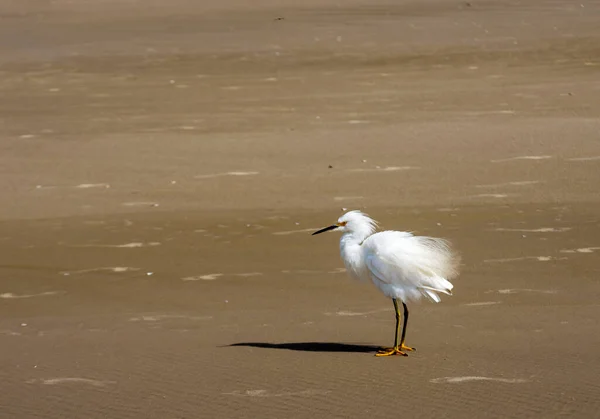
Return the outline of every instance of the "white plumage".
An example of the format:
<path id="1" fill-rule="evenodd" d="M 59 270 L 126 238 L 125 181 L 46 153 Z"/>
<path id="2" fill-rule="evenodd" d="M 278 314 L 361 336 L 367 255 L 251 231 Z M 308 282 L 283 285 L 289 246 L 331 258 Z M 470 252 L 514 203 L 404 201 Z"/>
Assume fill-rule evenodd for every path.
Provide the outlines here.
<path id="1" fill-rule="evenodd" d="M 313 233 L 317 234 L 326 231 L 336 229 L 343 233 L 340 243 L 341 257 L 350 276 L 363 280 L 371 281 L 388 297 L 393 299 L 397 317 L 396 340 L 394 348 L 385 351 L 388 355 L 397 354 L 405 355 L 400 349 L 412 350 L 403 346 L 408 312 L 405 303 L 417 301 L 424 296 L 434 302 L 441 302 L 439 293 L 452 295 L 453 284 L 449 280 L 457 275 L 460 259 L 447 240 L 438 238 L 415 236 L 411 232 L 385 231 L 376 233 L 377 223 L 361 211 L 350 211 L 339 218 L 336 224 Z M 399 314 L 397 300 L 402 301 L 404 308 L 404 323 L 402 340 L 399 347 L 397 340 L 399 325 Z M 394 353 L 387 353 L 395 348 Z"/>

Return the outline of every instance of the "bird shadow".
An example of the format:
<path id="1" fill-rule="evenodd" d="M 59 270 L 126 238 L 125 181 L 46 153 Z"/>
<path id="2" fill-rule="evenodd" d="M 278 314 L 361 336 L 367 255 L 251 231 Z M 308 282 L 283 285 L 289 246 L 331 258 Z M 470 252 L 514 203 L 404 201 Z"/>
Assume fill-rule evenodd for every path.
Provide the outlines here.
<path id="1" fill-rule="evenodd" d="M 332 342 L 305 342 L 283 343 L 249 342 L 242 342 L 226 345 L 229 347 L 248 347 L 268 349 L 280 349 L 297 351 L 312 352 L 343 353 L 370 353 L 375 352 L 381 349 L 381 346 L 357 344 L 351 344 Z"/>

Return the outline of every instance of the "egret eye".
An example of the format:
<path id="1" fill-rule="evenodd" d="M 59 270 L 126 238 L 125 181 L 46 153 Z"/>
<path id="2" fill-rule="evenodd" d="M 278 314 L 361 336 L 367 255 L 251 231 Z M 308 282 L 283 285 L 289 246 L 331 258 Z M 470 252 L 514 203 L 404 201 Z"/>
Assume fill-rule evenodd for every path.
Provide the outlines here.
<path id="1" fill-rule="evenodd" d="M 341 222 L 337 223 L 337 226 L 342 227 L 346 226 L 347 222 L 343 221 L 345 222 Z"/>

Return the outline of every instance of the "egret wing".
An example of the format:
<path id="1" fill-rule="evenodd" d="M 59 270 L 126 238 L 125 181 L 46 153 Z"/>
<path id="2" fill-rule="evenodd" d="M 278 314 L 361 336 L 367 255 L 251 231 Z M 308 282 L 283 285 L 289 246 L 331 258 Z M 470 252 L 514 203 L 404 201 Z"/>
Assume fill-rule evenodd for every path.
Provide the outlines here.
<path id="1" fill-rule="evenodd" d="M 386 295 L 391 296 L 395 295 L 405 301 L 418 299 L 423 295 L 437 302 L 441 301 L 435 292 L 440 292 L 450 294 L 453 286 L 445 277 L 452 277 L 456 270 L 456 259 L 450 248 L 449 243 L 441 239 L 415 236 L 408 232 L 385 231 L 371 236 L 364 242 L 366 267 L 372 279 Z"/>

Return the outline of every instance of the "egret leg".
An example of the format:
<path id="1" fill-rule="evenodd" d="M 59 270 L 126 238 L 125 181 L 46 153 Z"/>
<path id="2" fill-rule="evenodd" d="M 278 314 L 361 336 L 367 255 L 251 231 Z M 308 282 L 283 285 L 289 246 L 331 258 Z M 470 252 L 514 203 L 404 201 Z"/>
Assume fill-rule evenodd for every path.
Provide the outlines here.
<path id="1" fill-rule="evenodd" d="M 408 347 L 404 345 L 406 330 L 408 319 L 408 311 L 407 307 L 403 301 L 404 314 L 403 325 L 401 336 L 400 345 L 398 345 L 398 337 L 400 330 L 400 313 L 398 305 L 397 299 L 392 299 L 394 305 L 396 321 L 394 347 L 390 348 L 383 348 L 377 352 L 376 356 L 387 356 L 396 355 L 409 356 L 402 350 L 410 351 L 414 351 L 415 348 Z"/>
<path id="2" fill-rule="evenodd" d="M 401 338 L 400 347 L 403 350 L 411 351 L 415 351 L 416 349 L 417 348 L 409 347 L 404 345 L 407 326 L 409 313 L 406 305 L 403 301 L 404 316 L 403 314 L 403 326 Z"/>

